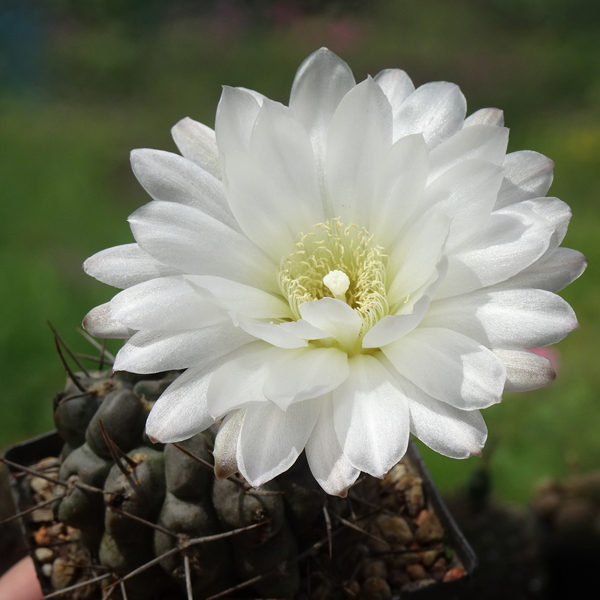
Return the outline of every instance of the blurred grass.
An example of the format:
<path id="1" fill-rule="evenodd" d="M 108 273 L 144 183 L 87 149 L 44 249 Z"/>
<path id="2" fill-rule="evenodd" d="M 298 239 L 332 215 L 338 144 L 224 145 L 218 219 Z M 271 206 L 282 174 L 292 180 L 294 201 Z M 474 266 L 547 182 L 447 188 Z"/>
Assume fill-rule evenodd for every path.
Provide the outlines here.
<path id="1" fill-rule="evenodd" d="M 547 389 L 521 395 L 508 395 L 503 403 L 484 411 L 491 438 L 485 453 L 499 496 L 525 502 L 537 479 L 597 468 L 600 461 L 600 370 L 597 366 L 600 292 L 598 276 L 600 215 L 596 199 L 600 185 L 600 18 L 577 1 L 559 14 L 532 0 L 491 0 L 374 2 L 368 11 L 344 12 L 342 2 L 328 12 L 275 19 L 239 6 L 244 3 L 221 2 L 213 12 L 193 10 L 190 3 L 166 14 L 156 1 L 142 24 L 138 13 L 101 12 L 102 2 L 94 3 L 94 13 L 76 13 L 67 1 L 38 6 L 36 14 L 43 24 L 37 79 L 17 89 L 2 70 L 7 60 L 0 61 L 0 182 L 0 276 L 2 280 L 0 338 L 3 392 L 0 404 L 0 448 L 51 428 L 51 399 L 65 380 L 46 321 L 50 321 L 77 351 L 90 352 L 91 347 L 75 332 L 87 310 L 111 298 L 113 291 L 82 274 L 81 261 L 100 249 L 132 240 L 125 217 L 148 199 L 129 171 L 128 154 L 131 148 L 148 147 L 175 150 L 168 129 L 185 115 L 212 125 L 222 84 L 247 86 L 286 103 L 296 66 L 313 50 L 324 44 L 348 60 L 358 79 L 392 65 L 406 69 L 417 84 L 440 78 L 458 83 L 467 97 L 470 112 L 487 105 L 503 107 L 511 133 L 510 150 L 530 148 L 551 156 L 556 161 L 555 182 L 550 192 L 571 204 L 575 216 L 564 245 L 583 250 L 592 264 L 583 278 L 565 290 L 564 296 L 576 309 L 582 328 L 560 343 L 561 365 L 557 381 Z M 452 461 L 422 449 L 434 477 L 444 491 L 462 485 L 483 460 Z"/>

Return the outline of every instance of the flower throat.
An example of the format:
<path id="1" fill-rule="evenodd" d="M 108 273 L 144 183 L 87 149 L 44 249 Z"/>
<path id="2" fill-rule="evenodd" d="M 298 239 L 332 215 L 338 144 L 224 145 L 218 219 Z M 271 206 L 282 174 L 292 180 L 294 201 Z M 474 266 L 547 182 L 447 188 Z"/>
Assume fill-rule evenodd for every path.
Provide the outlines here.
<path id="1" fill-rule="evenodd" d="M 300 318 L 299 308 L 302 303 L 327 297 L 335 297 L 344 301 L 360 314 L 367 329 L 388 313 L 385 285 L 387 255 L 383 254 L 382 247 L 370 244 L 373 236 L 365 229 L 353 224 L 346 226 L 337 218 L 316 225 L 307 233 L 301 233 L 295 245 L 295 250 L 281 261 L 279 275 L 280 287 L 288 299 L 290 307 L 298 319 Z M 344 277 L 340 274 L 346 275 L 349 281 L 346 290 L 340 294 L 331 292 L 337 290 L 330 282 Z"/>

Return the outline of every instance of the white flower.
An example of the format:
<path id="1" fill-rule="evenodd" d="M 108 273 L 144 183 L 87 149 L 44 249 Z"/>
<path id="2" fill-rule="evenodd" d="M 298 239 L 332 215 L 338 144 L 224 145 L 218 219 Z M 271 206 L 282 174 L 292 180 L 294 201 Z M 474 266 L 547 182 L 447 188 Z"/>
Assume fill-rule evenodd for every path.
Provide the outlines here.
<path id="1" fill-rule="evenodd" d="M 155 150 L 137 150 L 132 153 L 133 171 L 153 200 L 132 214 L 129 221 L 136 243 L 103 250 L 84 263 L 89 275 L 124 290 L 88 314 L 84 326 L 96 336 L 128 338 L 113 367 L 140 373 L 187 369 L 156 402 L 146 426 L 149 436 L 165 443 L 185 439 L 223 418 L 215 446 L 216 473 L 223 476 L 238 470 L 256 487 L 289 468 L 304 449 L 315 478 L 328 493 L 343 495 L 362 470 L 380 478 L 405 454 L 410 432 L 443 455 L 460 458 L 481 452 L 487 431 L 479 410 L 500 401 L 503 390 L 522 391 L 543 386 L 555 377 L 547 360 L 525 349 L 555 343 L 578 325 L 571 307 L 555 293 L 583 273 L 585 258 L 576 251 L 559 248 L 571 214 L 566 203 L 545 196 L 552 179 L 552 161 L 533 151 L 506 153 L 508 133 L 500 109 L 483 109 L 465 119 L 466 102 L 457 85 L 439 81 L 415 88 L 405 72 L 393 68 L 357 84 L 347 64 L 324 48 L 302 63 L 293 84 L 289 108 L 243 88 L 225 88 L 216 115 L 216 132 L 186 117 L 173 128 L 173 137 L 183 156 Z"/>

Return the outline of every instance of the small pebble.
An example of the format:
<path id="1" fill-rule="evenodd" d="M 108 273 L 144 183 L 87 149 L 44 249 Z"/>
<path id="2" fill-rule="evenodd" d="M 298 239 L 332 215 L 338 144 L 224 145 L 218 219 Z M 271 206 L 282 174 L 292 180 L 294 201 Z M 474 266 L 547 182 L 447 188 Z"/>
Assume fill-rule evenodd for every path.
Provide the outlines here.
<path id="1" fill-rule="evenodd" d="M 69 586 L 73 581 L 75 575 L 76 569 L 75 567 L 68 563 L 60 557 L 55 559 L 52 565 L 51 583 L 55 590 L 60 590 Z"/>
<path id="2" fill-rule="evenodd" d="M 424 495 L 422 485 L 419 483 L 414 483 L 416 484 L 404 491 L 405 500 L 409 515 L 413 518 L 417 516 L 424 507 Z"/>
<path id="3" fill-rule="evenodd" d="M 423 520 L 416 531 L 415 537 L 418 542 L 424 545 L 435 541 L 439 541 L 443 538 L 444 530 L 437 516 L 433 513 L 429 513 Z"/>
<path id="4" fill-rule="evenodd" d="M 345 596 L 350 600 L 357 598 L 360 594 L 361 588 L 360 584 L 356 581 L 352 581 L 347 584 L 344 587 Z"/>
<path id="5" fill-rule="evenodd" d="M 447 568 L 447 561 L 443 558 L 439 558 L 433 565 L 431 569 L 431 573 L 433 577 L 436 581 L 441 582 L 446 574 Z"/>
<path id="6" fill-rule="evenodd" d="M 49 527 L 48 531 L 51 536 L 55 536 L 59 537 L 65 534 L 65 526 L 62 522 L 57 522 Z"/>
<path id="7" fill-rule="evenodd" d="M 430 512 L 426 509 L 422 509 L 419 513 L 414 520 L 415 524 L 418 526 L 422 523 L 425 518 L 429 513 Z"/>
<path id="8" fill-rule="evenodd" d="M 383 538 L 390 544 L 404 546 L 408 545 L 413 539 L 413 535 L 409 525 L 406 520 L 401 517 L 382 515 L 377 520 L 377 524 Z"/>
<path id="9" fill-rule="evenodd" d="M 465 576 L 463 569 L 457 568 L 452 569 L 448 570 L 443 578 L 443 582 L 446 583 L 457 580 Z"/>
<path id="10" fill-rule="evenodd" d="M 51 522 L 54 518 L 54 513 L 50 507 L 43 507 L 38 509 L 37 509 L 32 512 L 31 517 L 32 521 L 36 523 L 45 522 Z"/>
<path id="11" fill-rule="evenodd" d="M 416 485 L 422 485 L 422 479 L 411 474 L 412 473 L 407 473 L 402 477 L 395 483 L 394 487 L 397 491 L 404 492 L 410 488 L 414 487 Z"/>
<path id="12" fill-rule="evenodd" d="M 362 574 L 365 579 L 373 577 L 379 577 L 377 578 L 387 579 L 387 569 L 386 565 L 384 561 L 380 559 L 368 559 L 363 563 L 362 570 Z"/>
<path id="13" fill-rule="evenodd" d="M 47 563 L 52 561 L 54 557 L 54 552 L 48 548 L 40 547 L 35 550 L 35 555 L 38 561 L 42 563 Z"/>
<path id="14" fill-rule="evenodd" d="M 439 554 L 438 550 L 428 550 L 422 553 L 422 562 L 424 566 L 428 568 L 432 566 L 436 560 Z"/>
<path id="15" fill-rule="evenodd" d="M 43 495 L 44 495 L 49 491 L 52 486 L 52 488 L 56 485 L 52 483 L 45 479 L 40 477 L 35 476 L 30 479 L 29 483 L 32 490 Z"/>
<path id="16" fill-rule="evenodd" d="M 366 538 L 366 543 L 371 553 L 388 553 L 392 551 L 392 547 L 389 543 L 382 539 L 377 539 L 373 537 Z M 379 533 L 377 530 L 372 534 L 379 537 Z"/>
<path id="17" fill-rule="evenodd" d="M 393 556 L 392 563 L 395 568 L 404 569 L 409 565 L 416 564 L 420 562 L 420 558 L 418 552 L 404 552 Z"/>
<path id="18" fill-rule="evenodd" d="M 372 577 L 367 579 L 363 582 L 360 596 L 361 600 L 389 600 L 391 597 L 391 590 L 389 585 L 386 580 L 376 577 Z"/>
<path id="19" fill-rule="evenodd" d="M 52 573 L 52 564 L 50 563 L 45 563 L 44 565 L 43 563 L 41 568 L 43 573 L 46 577 L 50 577 Z"/>
<path id="20" fill-rule="evenodd" d="M 424 567 L 420 564 L 414 564 L 406 567 L 406 571 L 412 580 L 420 580 L 426 578 L 426 572 Z"/>
<path id="21" fill-rule="evenodd" d="M 52 540 L 49 529 L 44 525 L 34 532 L 34 537 L 36 544 L 41 546 L 49 544 Z"/>
<path id="22" fill-rule="evenodd" d="M 403 477 L 408 473 L 407 467 L 403 463 L 398 463 L 390 470 L 384 478 L 383 483 L 384 485 L 388 485 L 397 483 Z"/>

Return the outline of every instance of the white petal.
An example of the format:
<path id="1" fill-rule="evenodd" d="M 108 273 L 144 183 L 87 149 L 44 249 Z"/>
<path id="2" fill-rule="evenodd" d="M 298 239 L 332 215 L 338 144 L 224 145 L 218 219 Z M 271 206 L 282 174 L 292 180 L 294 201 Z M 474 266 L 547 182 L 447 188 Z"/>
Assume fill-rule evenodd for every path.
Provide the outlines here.
<path id="1" fill-rule="evenodd" d="M 288 304 L 278 295 L 274 295 L 257 288 L 226 279 L 222 277 L 210 276 L 197 276 L 189 275 L 186 279 L 210 293 L 218 304 L 228 311 L 242 314 L 248 317 L 259 319 L 265 318 L 291 318 L 292 314 Z"/>
<path id="2" fill-rule="evenodd" d="M 503 111 L 497 108 L 484 108 L 477 111 L 466 118 L 463 124 L 463 127 L 467 127 L 480 124 L 487 125 L 492 125 L 500 127 L 504 126 L 504 115 Z"/>
<path id="3" fill-rule="evenodd" d="M 416 305 L 422 298 L 426 297 L 430 301 L 434 299 L 441 284 L 445 279 L 448 267 L 448 259 L 443 255 L 428 279 L 408 297 L 401 304 L 394 306 L 394 310 L 389 313 L 396 315 L 410 314 L 416 310 Z M 421 303 L 419 312 L 425 309 Z"/>
<path id="4" fill-rule="evenodd" d="M 187 273 L 202 275 L 216 275 L 251 285 L 261 282 L 260 288 L 278 291 L 275 266 L 247 238 L 200 211 L 188 206 L 167 202 L 155 201 L 143 206 L 132 214 L 129 219 L 132 231 L 140 247 L 159 260 Z"/>
<path id="5" fill-rule="evenodd" d="M 427 395 L 420 389 L 405 382 L 409 386 L 403 387 L 410 398 L 410 412 L 411 432 L 433 450 L 449 457 L 460 459 L 480 454 L 487 437 L 487 428 L 479 410 L 466 411 L 436 400 Z"/>
<path id="6" fill-rule="evenodd" d="M 349 375 L 348 358 L 346 353 L 336 348 L 310 348 L 299 352 L 286 355 L 286 359 L 274 366 L 265 382 L 263 390 L 265 396 L 284 410 L 293 403 L 323 395 L 338 387 Z"/>
<path id="7" fill-rule="evenodd" d="M 243 87 L 239 87 L 235 89 L 248 93 L 253 96 L 260 106 L 262 107 L 263 103 L 267 100 L 267 97 L 261 93 L 251 89 Z"/>
<path id="8" fill-rule="evenodd" d="M 326 339 L 327 338 L 332 337 L 330 333 L 317 328 L 304 319 L 300 319 L 296 321 L 286 322 L 279 324 L 280 328 L 294 334 L 303 339 L 308 340 Z"/>
<path id="9" fill-rule="evenodd" d="M 517 203 L 510 206 L 515 208 L 525 206 L 529 208 L 552 224 L 555 230 L 552 242 L 555 248 L 561 243 L 566 235 L 569 222 L 572 216 L 572 212 L 569 206 L 564 202 L 557 198 L 551 197 L 542 197 L 528 200 Z"/>
<path id="10" fill-rule="evenodd" d="M 178 332 L 143 331 L 136 333 L 123 347 L 117 355 L 113 369 L 143 373 L 155 373 L 170 370 L 187 368 L 192 366 L 205 364 L 236 349 L 252 341 L 252 337 L 242 330 L 233 326 L 229 321 L 198 330 Z"/>
<path id="11" fill-rule="evenodd" d="M 238 471 L 237 458 L 237 449 L 241 427 L 245 413 L 244 408 L 230 413 L 224 419 L 215 438 L 213 455 L 215 460 L 215 475 L 219 478 L 226 478 Z"/>
<path id="12" fill-rule="evenodd" d="M 356 480 L 361 472 L 354 467 L 343 453 L 335 432 L 333 421 L 333 408 L 330 393 L 320 399 L 321 409 L 319 417 L 305 448 L 307 460 L 312 473 L 319 485 L 329 494 L 345 497 L 348 489 Z"/>
<path id="13" fill-rule="evenodd" d="M 510 350 L 494 349 L 494 353 L 498 356 L 505 366 L 507 371 L 507 378 L 505 387 L 505 391 L 510 392 L 518 392 L 534 390 L 547 385 L 555 379 L 556 375 L 547 359 L 533 352 L 525 350 Z"/>
<path id="14" fill-rule="evenodd" d="M 178 122 L 171 130 L 172 137 L 181 153 L 185 158 L 193 162 L 218 179 L 221 179 L 221 175 L 218 150 L 216 142 L 215 132 L 211 128 L 188 117 L 186 117 Z"/>
<path id="15" fill-rule="evenodd" d="M 341 99 L 355 86 L 355 79 L 349 66 L 340 58 L 332 52 L 325 48 L 321 48 L 306 58 L 297 71 L 292 87 L 290 99 L 290 107 L 309 132 L 313 133 L 328 126 L 329 121 Z"/>
<path id="16" fill-rule="evenodd" d="M 239 232 L 239 227 L 228 205 L 224 195 L 223 185 L 221 181 L 194 163 L 176 154 L 157 150 L 145 149 L 138 149 L 131 152 L 131 162 L 132 168 L 139 182 L 153 199 L 179 203 L 196 208 L 230 227 Z"/>
<path id="17" fill-rule="evenodd" d="M 555 343 L 562 339 L 571 331 L 577 328 L 578 324 L 574 313 L 570 306 L 560 297 L 547 291 L 532 289 L 518 289 L 493 291 L 483 290 L 459 296 L 432 302 L 427 315 L 422 322 L 422 326 L 431 327 L 446 327 L 466 335 L 489 347 L 521 349 L 525 347 L 541 347 Z"/>
<path id="18" fill-rule="evenodd" d="M 268 323 L 255 321 L 251 321 L 246 319 L 238 322 L 237 324 L 251 335 L 268 343 L 284 349 L 294 349 L 308 346 L 307 340 L 313 340 L 331 338 L 331 333 L 321 330 L 302 319 L 295 321 L 279 323 Z"/>
<path id="19" fill-rule="evenodd" d="M 242 425 L 237 450 L 237 462 L 241 473 L 252 486 L 257 487 L 270 480 L 286 470 L 293 464 L 304 448 L 317 420 L 319 413 L 319 402 L 315 400 L 309 400 L 291 405 L 286 412 L 270 403 L 247 407 Z"/>
<path id="20" fill-rule="evenodd" d="M 110 303 L 105 303 L 94 308 L 86 315 L 83 321 L 83 326 L 92 336 L 105 339 L 123 339 L 131 337 L 135 331 L 114 319 L 110 307 Z"/>
<path id="21" fill-rule="evenodd" d="M 515 283 L 514 287 L 535 287 L 557 292 L 582 274 L 587 265 L 587 261 L 583 255 L 573 250 L 558 248 L 566 234 L 571 214 L 570 207 L 556 198 L 548 198 L 544 197 L 525 201 L 521 203 L 530 206 L 535 212 L 540 214 L 556 227 L 547 251 L 541 258 L 510 281 Z M 526 283 L 530 279 L 530 283 Z"/>
<path id="22" fill-rule="evenodd" d="M 422 85 L 411 94 L 394 115 L 394 141 L 403 136 L 418 133 L 422 133 L 429 149 L 434 148 L 461 128 L 466 112 L 466 101 L 461 91 L 455 84 L 444 82 L 433 82 Z"/>
<path id="23" fill-rule="evenodd" d="M 429 307 L 431 299 L 429 296 L 422 296 L 415 304 L 411 313 L 407 314 L 393 315 L 386 315 L 375 324 L 366 334 L 363 339 L 362 344 L 362 348 L 377 348 L 391 343 L 410 332 L 417 327 L 426 313 Z"/>
<path id="24" fill-rule="evenodd" d="M 525 150 L 507 154 L 504 161 L 505 178 L 499 192 L 495 209 L 520 201 L 545 196 L 552 182 L 554 163 L 548 157 L 533 151 Z"/>
<path id="25" fill-rule="evenodd" d="M 247 320 L 239 321 L 239 326 L 245 331 L 256 338 L 283 349 L 294 349 L 304 347 L 308 345 L 306 340 L 298 336 L 295 332 L 282 328 L 280 324 L 257 322 L 252 322 Z"/>
<path id="26" fill-rule="evenodd" d="M 290 110 L 280 104 L 267 100 L 263 104 L 256 121 L 247 153 L 231 152 L 226 155 L 228 199 L 232 210 L 246 235 L 276 261 L 292 249 L 298 234 L 323 221 L 323 212 L 313 151 L 306 131 L 298 121 L 292 117 Z"/>
<path id="27" fill-rule="evenodd" d="M 355 85 L 354 77 L 350 68 L 343 60 L 324 47 L 309 56 L 302 64 L 296 74 L 292 88 L 289 105 L 292 112 L 297 119 L 303 123 L 310 136 L 313 147 L 322 189 L 324 186 L 325 166 L 325 152 L 328 128 L 332 117 L 340 101 Z"/>
<path id="28" fill-rule="evenodd" d="M 393 116 L 399 110 L 402 104 L 415 90 L 414 84 L 406 72 L 400 69 L 385 69 L 376 75 L 374 79 L 377 84 L 381 87 L 389 101 L 392 108 Z"/>
<path id="29" fill-rule="evenodd" d="M 430 181 L 438 177 L 442 172 L 464 160 L 475 159 L 485 160 L 497 165 L 502 165 L 505 155 L 508 142 L 508 128 L 480 124 L 464 128 L 432 150 L 430 154 Z"/>
<path id="30" fill-rule="evenodd" d="M 181 277 L 165 277 L 151 280 L 131 287 L 117 294 L 110 303 L 111 313 L 115 319 L 133 329 L 180 330 L 198 329 L 202 327 L 229 320 L 229 314 L 220 307 L 208 301 Z"/>
<path id="31" fill-rule="evenodd" d="M 328 213 L 329 217 L 341 217 L 342 223 L 368 223 L 375 186 L 376 167 L 380 164 L 383 154 L 391 145 L 391 128 L 392 124 L 391 107 L 383 91 L 372 79 L 368 78 L 353 89 L 342 99 L 331 121 L 327 140 L 326 169 L 332 212 Z"/>
<path id="32" fill-rule="evenodd" d="M 224 86 L 217 110 L 215 122 L 216 139 L 222 161 L 226 161 L 227 153 L 238 151 L 247 151 L 253 127 L 260 109 L 260 104 L 250 91 L 239 88 Z"/>
<path id="33" fill-rule="evenodd" d="M 494 205 L 498 190 L 501 184 L 503 175 L 502 168 L 489 162 L 476 159 L 471 159 L 464 161 L 445 171 L 425 189 L 425 196 L 424 207 L 432 207 L 425 215 L 430 215 L 436 212 L 443 212 L 452 219 L 448 241 L 449 248 L 456 246 L 463 241 L 487 219 Z"/>
<path id="34" fill-rule="evenodd" d="M 451 221 L 442 213 L 434 213 L 429 216 L 421 219 L 409 228 L 399 240 L 388 262 L 388 273 L 396 273 L 392 280 L 388 283 L 389 288 L 387 293 L 391 314 L 396 313 L 401 305 L 412 295 L 435 275 L 437 280 L 437 271 L 449 232 Z"/>
<path id="35" fill-rule="evenodd" d="M 561 247 L 553 249 L 537 261 L 513 277 L 499 285 L 495 286 L 496 289 L 535 288 L 556 292 L 561 290 L 580 276 L 587 267 L 587 260 L 585 256 L 576 250 Z"/>
<path id="36" fill-rule="evenodd" d="M 375 189 L 368 228 L 376 237 L 377 243 L 386 248 L 393 246 L 393 242 L 399 235 L 403 227 L 411 217 L 416 206 L 421 202 L 429 168 L 427 148 L 421 134 L 402 137 L 387 151 L 378 165 L 376 164 Z"/>
<path id="37" fill-rule="evenodd" d="M 172 443 L 187 439 L 211 426 L 214 420 L 208 412 L 206 400 L 206 392 L 214 367 L 214 365 L 194 367 L 187 370 L 176 379 L 163 393 L 155 403 L 148 417 L 146 425 L 146 432 L 151 439 L 164 443 Z"/>
<path id="38" fill-rule="evenodd" d="M 95 254 L 86 260 L 83 266 L 86 273 L 106 284 L 123 289 L 154 278 L 178 274 L 179 270 L 160 262 L 141 249 L 138 244 L 134 243 L 114 247 L 103 250 Z"/>
<path id="39" fill-rule="evenodd" d="M 350 360 L 350 375 L 346 381 L 333 392 L 334 422 L 335 431 L 343 452 L 354 467 L 377 477 L 383 477 L 400 459 L 406 452 L 409 435 L 409 410 L 407 397 L 390 381 L 392 377 L 376 358 L 368 355 L 358 355 Z"/>
<path id="40" fill-rule="evenodd" d="M 355 342 L 360 332 L 363 323 L 361 317 L 347 304 L 340 300 L 326 297 L 319 300 L 311 301 L 303 303 L 299 309 L 302 317 L 312 325 L 331 334 L 339 341 L 342 346 L 351 347 Z"/>
<path id="41" fill-rule="evenodd" d="M 248 406 L 252 403 L 263 402 L 268 402 L 263 393 L 264 382 L 269 374 L 272 363 L 276 363 L 282 356 L 282 350 L 268 346 L 260 341 L 245 347 L 242 353 L 219 368 L 214 374 L 208 390 L 208 410 L 216 419 L 232 410 Z"/>
<path id="42" fill-rule="evenodd" d="M 423 327 L 423 323 L 416 329 L 396 342 L 382 348 L 382 350 L 398 372 L 430 396 L 448 403 L 458 408 L 469 410 L 484 408 L 500 401 L 506 375 L 504 367 L 498 358 L 487 348 L 466 336 L 447 329 Z"/>
<path id="43" fill-rule="evenodd" d="M 453 251 L 449 258 L 448 274 L 441 286 L 436 297 L 440 298 L 465 293 L 501 282 L 518 273 L 530 265 L 545 253 L 556 227 L 546 219 L 540 216 L 525 203 L 518 203 L 493 212 L 485 223 L 472 233 L 471 237 Z"/>

